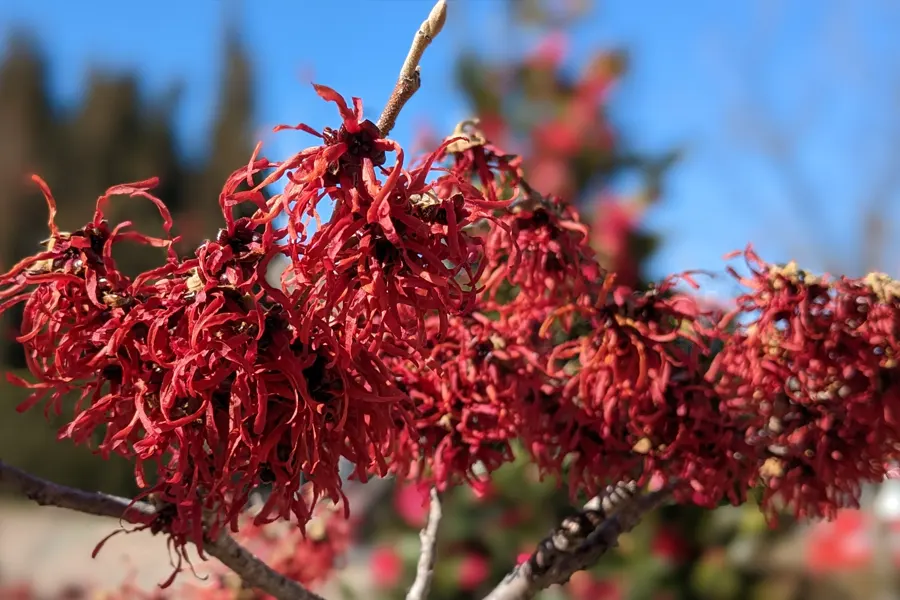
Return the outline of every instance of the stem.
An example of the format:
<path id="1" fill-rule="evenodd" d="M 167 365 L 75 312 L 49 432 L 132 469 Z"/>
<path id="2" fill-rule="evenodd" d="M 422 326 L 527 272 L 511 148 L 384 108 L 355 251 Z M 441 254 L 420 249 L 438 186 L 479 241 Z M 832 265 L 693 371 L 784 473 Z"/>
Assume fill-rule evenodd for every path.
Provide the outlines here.
<path id="1" fill-rule="evenodd" d="M 598 562 L 603 555 L 617 545 L 619 537 L 637 526 L 645 514 L 658 507 L 671 496 L 671 487 L 644 494 L 640 493 L 633 482 L 623 482 L 607 488 L 606 493 L 592 499 L 576 515 L 564 519 L 558 528 L 542 541 L 529 559 L 511 571 L 504 579 L 484 600 L 530 600 L 540 591 L 553 585 L 566 583 L 575 572 L 591 567 Z"/>
<path id="2" fill-rule="evenodd" d="M 0 461 L 0 483 L 32 500 L 42 506 L 53 506 L 93 515 L 120 519 L 134 524 L 145 525 L 152 523 L 157 515 L 157 509 L 148 503 L 138 502 L 98 492 L 89 492 L 61 485 L 35 476 Z M 279 600 L 323 600 L 322 598 L 270 568 L 223 531 L 216 540 L 206 540 L 203 551 L 218 559 L 237 574 L 248 585 L 261 590 Z"/>
<path id="3" fill-rule="evenodd" d="M 419 64 L 425 50 L 439 33 L 445 24 L 447 13 L 447 0 L 438 0 L 427 18 L 421 25 L 415 35 L 391 95 L 378 121 L 377 126 L 383 137 L 387 137 L 395 125 L 397 117 L 406 103 L 415 93 L 421 85 L 421 70 Z"/>
<path id="4" fill-rule="evenodd" d="M 436 557 L 437 537 L 437 532 L 442 516 L 441 498 L 436 489 L 432 488 L 430 494 L 430 505 L 427 523 L 420 533 L 421 550 L 417 566 L 417 571 L 415 579 L 406 596 L 406 600 L 427 600 L 433 577 L 434 566 Z"/>

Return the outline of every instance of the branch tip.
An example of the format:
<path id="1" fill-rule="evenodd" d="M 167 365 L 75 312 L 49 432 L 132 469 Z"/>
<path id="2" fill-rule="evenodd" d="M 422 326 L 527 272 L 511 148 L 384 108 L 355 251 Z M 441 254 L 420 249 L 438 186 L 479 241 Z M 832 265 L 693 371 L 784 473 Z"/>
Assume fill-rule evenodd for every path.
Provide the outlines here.
<path id="1" fill-rule="evenodd" d="M 410 49 L 404 62 L 392 93 L 377 123 L 377 127 L 383 137 L 387 137 L 395 125 L 397 117 L 408 100 L 414 95 L 421 85 L 421 69 L 419 64 L 426 49 L 443 28 L 447 15 L 447 0 L 438 0 L 427 17 L 422 23 L 414 36 Z"/>

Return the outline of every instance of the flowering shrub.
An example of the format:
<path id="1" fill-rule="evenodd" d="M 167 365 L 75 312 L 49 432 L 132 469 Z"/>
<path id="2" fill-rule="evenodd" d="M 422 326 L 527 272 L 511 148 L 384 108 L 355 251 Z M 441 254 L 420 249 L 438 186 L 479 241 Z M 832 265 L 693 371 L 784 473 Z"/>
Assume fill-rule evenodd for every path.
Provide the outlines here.
<path id="1" fill-rule="evenodd" d="M 269 161 L 257 152 L 226 181 L 219 199 L 224 224 L 218 235 L 184 258 L 174 251 L 175 237 L 154 238 L 105 219 L 107 204 L 120 195 L 155 204 L 169 233 L 173 222 L 149 181 L 111 187 L 98 201 L 91 221 L 71 234 L 57 229 L 54 196 L 38 177 L 49 208 L 49 238 L 43 249 L 0 276 L 0 312 L 25 305 L 19 337 L 32 379 L 10 378 L 33 392 L 18 410 L 75 403 L 75 415 L 58 436 L 134 460 L 136 480 L 157 510 L 139 525 L 166 536 L 180 558 L 189 542 L 203 549 L 236 530 L 273 569 L 302 584 L 315 585 L 337 564 L 349 541 L 348 522 L 316 516 L 325 499 L 349 514 L 338 463 L 345 458 L 359 481 L 388 474 L 442 491 L 461 484 L 490 495 L 490 478 L 500 467 L 525 457 L 544 477 L 567 482 L 571 496 L 603 496 L 608 485 L 623 481 L 670 492 L 676 501 L 706 507 L 743 502 L 760 487 L 762 508 L 770 514 L 785 506 L 799 517 L 827 517 L 858 503 L 861 483 L 882 481 L 900 446 L 897 409 L 900 300 L 897 284 L 879 274 L 860 279 L 813 277 L 794 266 L 768 265 L 749 248 L 744 253 L 751 275 L 737 278 L 746 290 L 729 313 L 705 307 L 681 285 L 698 286 L 688 273 L 640 290 L 602 266 L 576 207 L 526 181 L 520 161 L 494 144 L 473 124 L 466 124 L 420 159 L 408 162 L 403 149 L 363 115 L 361 99 L 347 101 L 330 87 L 314 86 L 320 98 L 336 105 L 340 126 L 319 131 L 298 124 L 318 142 L 283 161 Z M 131 278 L 119 272 L 112 251 L 122 241 L 169 249 L 165 264 Z M 481 551 L 469 548 L 459 554 L 457 583 L 471 591 L 488 581 L 492 568 Z M 196 591 L 203 598 L 231 597 L 243 592 L 226 578 Z M 617 583 L 582 579 L 575 587 L 618 598 Z M 288 261 L 279 287 L 267 282 L 268 266 L 278 257 Z M 271 488 L 248 525 L 246 506 L 262 485 Z M 295 526 L 284 538 L 269 538 L 266 526 L 279 520 Z M 386 585 L 396 578 L 396 565 L 382 554 Z M 582 520 L 597 525 L 607 511 L 589 508 Z M 261 188 L 283 180 L 285 191 L 267 198 Z M 321 202 L 333 203 L 332 218 L 323 223 L 318 210 Z M 539 551 L 522 564 L 537 573 L 543 559 Z M 266 172 L 263 183 L 242 191 L 239 186 Z M 233 209 L 250 205 L 249 217 L 235 218 Z M 553 148 L 571 149 L 564 135 Z"/>

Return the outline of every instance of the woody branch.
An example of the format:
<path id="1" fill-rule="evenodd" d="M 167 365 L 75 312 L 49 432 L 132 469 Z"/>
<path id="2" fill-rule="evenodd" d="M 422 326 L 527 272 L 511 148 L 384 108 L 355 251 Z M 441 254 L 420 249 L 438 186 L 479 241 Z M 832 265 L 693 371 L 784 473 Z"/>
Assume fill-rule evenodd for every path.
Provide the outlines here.
<path id="1" fill-rule="evenodd" d="M 668 486 L 652 492 L 643 493 L 634 482 L 621 482 L 607 487 L 604 493 L 593 498 L 575 515 L 565 518 L 556 529 L 540 543 L 532 555 L 508 574 L 484 600 L 530 600 L 539 592 L 553 585 L 564 585 L 574 573 L 594 566 L 609 551 L 616 547 L 620 536 L 636 527 L 645 515 L 667 501 L 671 496 L 672 487 Z"/>
<path id="2" fill-rule="evenodd" d="M 93 515 L 114 518 L 138 525 L 147 525 L 153 522 L 157 515 L 157 508 L 145 502 L 136 502 L 99 492 L 90 492 L 61 485 L 38 477 L 0 461 L 0 485 L 20 494 L 42 506 L 53 506 Z M 249 586 L 260 589 L 278 600 L 324 600 L 317 595 L 273 570 L 223 531 L 217 538 L 205 540 L 202 550 L 216 558 L 233 571 Z"/>
<path id="3" fill-rule="evenodd" d="M 417 92 L 421 85 L 421 69 L 419 64 L 426 49 L 442 29 L 446 21 L 447 11 L 447 0 L 439 0 L 432 9 L 428 17 L 421 25 L 416 33 L 391 95 L 377 123 L 378 128 L 383 137 L 387 137 L 395 125 L 397 117 L 409 99 Z"/>

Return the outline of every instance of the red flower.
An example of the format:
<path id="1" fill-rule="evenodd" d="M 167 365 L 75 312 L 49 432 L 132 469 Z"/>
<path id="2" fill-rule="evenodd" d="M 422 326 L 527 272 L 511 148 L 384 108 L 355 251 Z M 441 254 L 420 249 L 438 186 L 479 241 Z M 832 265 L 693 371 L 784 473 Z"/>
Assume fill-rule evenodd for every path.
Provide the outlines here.
<path id="1" fill-rule="evenodd" d="M 400 475 L 412 475 L 443 488 L 462 479 L 476 486 L 484 483 L 480 468 L 489 473 L 512 459 L 511 441 L 517 437 L 519 424 L 516 406 L 521 398 L 539 388 L 542 376 L 513 344 L 507 344 L 506 322 L 493 321 L 478 313 L 465 318 L 451 318 L 442 337 L 440 320 L 436 316 L 425 323 L 428 349 L 425 365 L 436 365 L 440 370 L 419 366 L 409 361 L 393 361 L 389 364 L 397 375 L 398 385 L 412 399 L 413 417 L 404 430 L 400 447 L 395 451 L 393 468 Z"/>
<path id="2" fill-rule="evenodd" d="M 561 157 L 548 154 L 535 159 L 528 165 L 529 179 L 537 188 L 551 195 L 568 197 L 573 194 L 574 180 L 565 157 Z M 578 139 L 573 136 L 566 137 L 563 132 L 549 126 L 545 133 L 537 143 L 547 145 L 544 149 L 548 151 L 556 150 L 561 153 L 571 151 L 573 145 L 578 144 Z"/>
<path id="3" fill-rule="evenodd" d="M 645 483 L 656 473 L 681 480 L 693 490 L 686 496 L 695 502 L 713 505 L 732 491 L 735 474 L 740 474 L 742 441 L 728 421 L 719 417 L 715 399 L 702 379 L 705 344 L 700 331 L 701 315 L 695 305 L 671 294 L 673 279 L 643 294 L 615 286 L 615 277 L 609 277 L 598 295 L 558 309 L 543 327 L 548 334 L 557 319 L 577 317 L 585 320 L 588 334 L 556 346 L 549 358 L 549 368 L 562 383 L 555 411 L 542 422 L 536 418 L 525 419 L 524 437 L 536 440 L 531 445 L 539 464 L 555 474 L 561 471 L 563 462 L 573 453 L 568 478 L 573 493 L 582 487 L 593 496 L 606 482 L 638 477 Z"/>
<path id="4" fill-rule="evenodd" d="M 491 275 L 484 285 L 495 294 L 504 277 L 513 285 L 521 288 L 524 296 L 532 302 L 544 297 L 553 298 L 556 302 L 565 303 L 568 293 L 576 297 L 601 281 L 603 274 L 588 243 L 588 227 L 581 222 L 577 211 L 558 198 L 545 198 L 534 195 L 520 203 L 503 219 L 512 233 L 512 239 L 498 227 L 489 234 L 487 245 L 490 264 L 487 270 Z M 512 263 L 507 271 L 500 267 L 505 263 Z"/>
<path id="5" fill-rule="evenodd" d="M 568 118 L 540 123 L 532 131 L 534 143 L 544 154 L 539 162 L 532 164 L 529 170 L 529 179 L 538 189 L 551 194 L 564 194 L 563 182 L 568 183 L 571 173 L 569 160 L 581 150 L 586 141 L 584 137 L 584 130 L 579 127 L 583 124 L 572 122 Z M 543 178 L 538 172 L 555 168 L 564 174 L 557 179 L 561 182 L 554 186 L 539 183 Z"/>
<path id="6" fill-rule="evenodd" d="M 170 534 L 178 547 L 190 539 L 202 545 L 202 512 L 215 509 L 207 534 L 215 536 L 221 526 L 235 523 L 252 490 L 262 483 L 274 483 L 272 495 L 258 517 L 259 522 L 292 516 L 302 525 L 309 519 L 309 504 L 297 491 L 303 478 L 312 482 L 316 497 L 341 498 L 338 462 L 343 456 L 355 463 L 360 478 L 387 468 L 384 454 L 396 432 L 394 400 L 402 398 L 384 364 L 367 348 L 356 348 L 351 356 L 322 309 L 310 310 L 308 289 L 294 288 L 287 293 L 266 283 L 267 264 L 286 249 L 276 243 L 279 233 L 269 222 L 230 218 L 231 197 L 241 177 L 231 177 L 222 196 L 227 226 L 214 241 L 206 242 L 190 259 L 180 260 L 170 251 L 174 240 L 149 238 L 129 229 L 127 222 L 111 228 L 102 216 L 110 195 L 144 196 L 158 206 L 168 231 L 172 222 L 162 203 L 148 193 L 154 181 L 112 188 L 98 202 L 94 220 L 74 233 L 60 233 L 54 222 L 55 203 L 42 182 L 51 212 L 48 249 L 21 262 L 0 278 L 0 311 L 25 302 L 21 341 L 35 384 L 10 375 L 10 380 L 35 391 L 18 409 L 25 410 L 48 397 L 47 409 L 58 410 L 70 391 L 79 395 L 74 419 L 59 435 L 88 444 L 99 426 L 106 432 L 97 449 L 105 456 L 113 452 L 137 460 L 137 483 L 166 508 L 150 528 Z M 119 272 L 112 257 L 112 247 L 123 240 L 170 248 L 167 264 L 130 280 Z M 145 468 L 154 469 L 156 484 L 149 486 Z M 243 175 L 264 164 L 256 161 Z"/>
<path id="7" fill-rule="evenodd" d="M 495 499 L 498 495 L 497 489 L 493 482 L 489 480 L 479 481 L 478 484 L 470 488 L 476 500 L 481 503 L 486 503 Z"/>
<path id="8" fill-rule="evenodd" d="M 569 39 L 562 33 L 557 31 L 550 34 L 543 38 L 527 59 L 528 66 L 531 68 L 555 71 L 568 53 Z"/>
<path id="9" fill-rule="evenodd" d="M 805 540 L 807 567 L 814 573 L 831 573 L 836 571 L 855 570 L 864 568 L 871 563 L 874 550 L 871 537 L 872 524 L 865 513 L 855 510 L 839 510 L 833 522 L 816 523 L 809 531 Z"/>
<path id="10" fill-rule="evenodd" d="M 430 498 L 428 491 L 422 486 L 414 484 L 399 484 L 394 494 L 394 507 L 400 517 L 411 527 L 420 528 L 426 523 L 429 508 Z"/>
<path id="11" fill-rule="evenodd" d="M 487 558 L 482 555 L 473 553 L 469 553 L 463 556 L 459 565 L 458 576 L 460 590 L 471 591 L 478 589 L 490 576 L 490 564 Z"/>
<path id="12" fill-rule="evenodd" d="M 419 351 L 424 338 L 420 335 L 421 323 L 429 312 L 452 314 L 465 310 L 475 302 L 475 283 L 480 277 L 481 242 L 464 230 L 504 203 L 486 199 L 478 189 L 451 172 L 430 179 L 439 170 L 434 166 L 448 142 L 423 160 L 419 166 L 405 171 L 403 151 L 396 142 L 382 138 L 373 123 L 362 120 L 362 102 L 354 98 L 352 108 L 332 89 L 316 85 L 319 96 L 338 105 L 344 123 L 338 131 L 326 129 L 321 134 L 302 124 L 295 127 L 322 138 L 324 144 L 301 152 L 279 164 L 258 188 L 284 177 L 288 178 L 283 193 L 274 195 L 254 222 L 271 224 L 278 216 L 286 217 L 286 226 L 275 230 L 275 237 L 283 240 L 292 264 L 283 272 L 286 287 L 300 289 L 307 314 L 335 320 L 335 335 L 349 354 L 381 351 L 386 337 L 392 338 L 390 354 L 408 345 Z M 329 222 L 321 224 L 316 206 L 327 197 L 335 204 Z M 386 152 L 396 153 L 395 165 L 385 168 Z M 313 218 L 317 225 L 315 233 L 307 240 L 307 227 Z"/>
<path id="13" fill-rule="evenodd" d="M 833 517 L 839 508 L 857 507 L 862 482 L 882 482 L 900 436 L 897 419 L 900 396 L 895 358 L 900 348 L 897 336 L 900 304 L 888 279 L 874 275 L 862 280 L 816 278 L 799 270 L 793 263 L 782 267 L 765 264 L 750 248 L 744 253 L 752 274 L 739 280 L 749 289 L 719 327 L 724 344 L 707 377 L 714 382 L 724 410 L 741 421 L 756 464 L 750 483 L 761 477 L 766 485 L 763 503 L 772 512 L 786 503 L 798 516 Z M 734 323 L 748 316 L 750 322 L 739 327 Z"/>
<path id="14" fill-rule="evenodd" d="M 592 241 L 598 252 L 603 258 L 603 265 L 616 274 L 623 285 L 635 285 L 638 277 L 638 266 L 631 248 L 631 241 L 637 229 L 642 207 L 635 202 L 629 203 L 605 199 L 597 204 L 592 226 Z"/>
<path id="15" fill-rule="evenodd" d="M 574 600 L 620 600 L 624 596 L 621 584 L 613 580 L 602 580 L 587 572 L 583 571 L 579 571 L 572 576 L 566 587 Z"/>
<path id="16" fill-rule="evenodd" d="M 669 527 L 664 526 L 655 532 L 651 541 L 651 551 L 653 555 L 667 562 L 676 564 L 680 563 L 686 559 L 688 550 L 688 546 L 686 540 L 675 530 Z"/>
<path id="17" fill-rule="evenodd" d="M 403 562 L 400 556 L 392 547 L 386 546 L 380 546 L 373 549 L 370 559 L 370 566 L 373 582 L 377 588 L 388 590 L 396 588 L 401 582 L 403 576 L 404 568 Z"/>
<path id="18" fill-rule="evenodd" d="M 449 170 L 454 176 L 454 180 L 466 182 L 478 181 L 485 191 L 487 197 L 496 208 L 506 208 L 505 200 L 511 200 L 518 195 L 522 183 L 521 158 L 508 154 L 489 141 L 488 130 L 502 128 L 502 122 L 498 123 L 496 119 L 489 119 L 484 123 L 478 120 L 466 121 L 459 124 L 453 134 L 447 138 L 439 151 L 439 158 L 444 159 L 452 159 L 452 165 Z"/>

